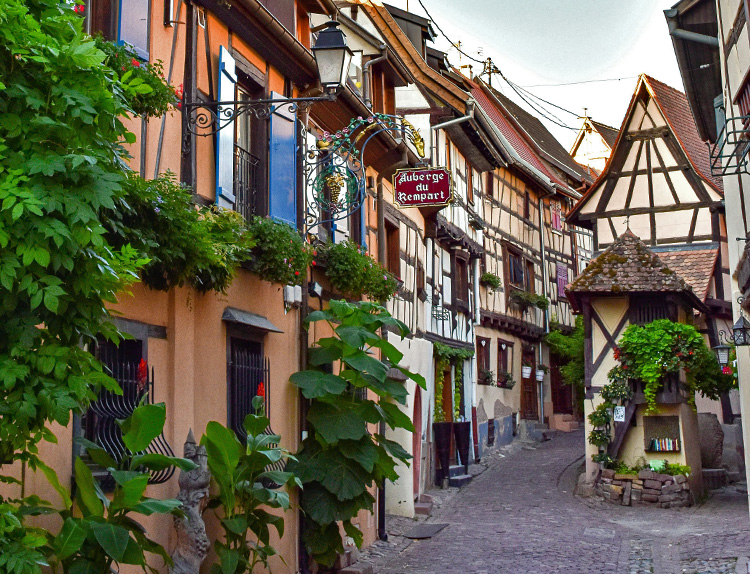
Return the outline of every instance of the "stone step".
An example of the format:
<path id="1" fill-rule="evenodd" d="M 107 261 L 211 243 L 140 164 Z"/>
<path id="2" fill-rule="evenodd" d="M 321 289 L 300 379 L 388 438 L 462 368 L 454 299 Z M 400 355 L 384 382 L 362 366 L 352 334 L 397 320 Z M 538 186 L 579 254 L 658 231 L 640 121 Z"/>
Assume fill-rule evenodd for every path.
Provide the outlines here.
<path id="1" fill-rule="evenodd" d="M 414 508 L 415 514 L 429 516 L 433 507 L 433 502 L 414 502 Z"/>
<path id="2" fill-rule="evenodd" d="M 465 474 L 466 470 L 464 466 L 465 465 L 451 465 L 449 471 L 449 477 L 453 477 Z"/>
<path id="3" fill-rule="evenodd" d="M 563 432 L 572 432 L 580 428 L 580 424 L 576 421 L 565 421 L 559 422 L 556 426 L 555 430 Z"/>
<path id="4" fill-rule="evenodd" d="M 472 480 L 472 476 L 468 474 L 463 474 L 451 477 L 449 480 L 449 486 L 454 487 L 460 488 L 467 484 Z"/>

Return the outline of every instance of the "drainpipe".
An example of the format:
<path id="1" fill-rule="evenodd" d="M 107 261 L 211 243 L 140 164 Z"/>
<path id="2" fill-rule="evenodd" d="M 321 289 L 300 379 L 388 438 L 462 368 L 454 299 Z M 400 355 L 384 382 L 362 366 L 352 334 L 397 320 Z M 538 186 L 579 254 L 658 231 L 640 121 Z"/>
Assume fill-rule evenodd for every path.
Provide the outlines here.
<path id="1" fill-rule="evenodd" d="M 718 37 L 693 32 L 685 30 L 679 28 L 678 19 L 678 10 L 674 8 L 670 9 L 664 10 L 664 14 L 667 20 L 669 33 L 674 38 L 701 43 L 716 47 L 720 47 Z"/>
<path id="2" fill-rule="evenodd" d="M 378 260 L 383 265 L 386 261 L 385 240 L 384 195 L 383 176 L 380 172 L 377 177 L 377 194 L 376 198 L 377 216 Z M 383 479 L 378 489 L 378 536 L 380 540 L 386 541 L 388 538 L 386 530 L 386 506 L 385 479 Z M 408 165 L 408 157 L 405 145 L 402 151 L 402 159 L 390 168 L 394 170 Z M 380 421 L 378 433 L 385 437 L 387 431 L 385 422 Z M 385 329 L 380 336 L 386 336 Z"/>
<path id="3" fill-rule="evenodd" d="M 475 101 L 472 97 L 467 100 L 467 115 L 440 123 L 430 127 L 433 132 L 432 137 L 432 158 L 431 158 L 433 166 L 436 166 L 437 156 L 437 131 L 456 124 L 457 124 L 474 119 L 474 107 Z"/>
<path id="4" fill-rule="evenodd" d="M 368 60 L 363 66 L 363 80 L 364 102 L 367 108 L 371 109 L 372 105 L 371 95 L 372 73 L 372 66 L 375 64 L 388 59 L 387 52 L 387 47 L 384 43 L 379 46 L 382 55 L 374 59 Z"/>
<path id="5" fill-rule="evenodd" d="M 544 296 L 547 297 L 548 271 L 546 264 L 545 229 L 544 224 L 543 199 L 539 197 L 539 210 L 540 242 L 540 246 L 542 269 L 542 288 Z M 540 383 L 540 422 L 544 423 L 544 379 Z M 544 328 L 545 334 L 549 332 L 549 306 L 544 312 Z M 538 348 L 539 363 L 543 365 L 543 351 L 541 341 Z"/>

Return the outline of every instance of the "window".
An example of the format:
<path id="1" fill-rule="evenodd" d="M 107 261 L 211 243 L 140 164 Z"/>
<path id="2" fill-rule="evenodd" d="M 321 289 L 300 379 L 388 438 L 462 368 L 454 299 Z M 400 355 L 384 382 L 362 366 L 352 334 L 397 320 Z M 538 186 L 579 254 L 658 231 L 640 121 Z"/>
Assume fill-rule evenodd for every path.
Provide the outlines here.
<path id="1" fill-rule="evenodd" d="M 486 176 L 486 188 L 485 193 L 486 197 L 493 198 L 494 196 L 494 186 L 495 180 L 493 172 L 489 171 Z"/>
<path id="2" fill-rule="evenodd" d="M 478 381 L 481 384 L 488 384 L 490 382 L 485 373 L 490 370 L 490 350 L 491 340 L 483 337 L 477 337 L 476 349 L 477 357 Z"/>
<path id="3" fill-rule="evenodd" d="M 90 0 L 87 8 L 88 27 L 91 34 L 101 33 L 105 39 L 129 45 L 142 60 L 149 60 L 149 24 L 150 4 L 149 0 Z"/>
<path id="4" fill-rule="evenodd" d="M 386 267 L 388 271 L 397 277 L 401 277 L 400 260 L 400 241 L 399 224 L 390 221 L 386 221 Z"/>
<path id="5" fill-rule="evenodd" d="M 535 280 L 534 265 L 532 261 L 526 260 L 525 263 L 525 268 L 524 287 L 527 292 L 531 293 L 535 293 Z"/>
<path id="6" fill-rule="evenodd" d="M 471 165 L 466 161 L 466 175 L 467 195 L 467 199 L 469 203 L 474 203 L 473 176 L 473 169 Z"/>
<path id="7" fill-rule="evenodd" d="M 640 325 L 646 324 L 658 319 L 669 319 L 674 320 L 677 318 L 672 316 L 672 306 L 667 303 L 664 298 L 643 296 L 632 297 L 629 309 L 630 313 L 630 322 Z"/>
<path id="8" fill-rule="evenodd" d="M 359 93 L 362 94 L 363 90 L 363 53 L 361 50 L 352 52 L 353 54 L 348 73 L 348 77 L 351 82 Z"/>
<path id="9" fill-rule="evenodd" d="M 99 445 L 114 458 L 119 461 L 126 449 L 122 439 L 121 431 L 117 421 L 129 417 L 140 403 L 153 403 L 154 369 L 148 365 L 146 353 L 147 347 L 145 338 L 125 340 L 118 346 L 111 342 L 102 340 L 97 343 L 95 353 L 103 365 L 105 372 L 117 381 L 123 393 L 119 395 L 107 390 L 101 390 L 96 400 L 91 402 L 88 411 L 80 418 L 80 434 L 85 438 Z M 147 452 L 156 453 L 174 456 L 174 452 L 161 434 L 147 447 Z M 108 490 L 114 486 L 114 481 L 105 469 L 92 464 L 95 477 L 100 480 L 102 487 Z M 149 484 L 159 484 L 167 481 L 174 474 L 174 466 L 164 470 L 152 472 L 149 478 Z"/>
<path id="10" fill-rule="evenodd" d="M 262 162 L 258 142 L 263 140 L 259 137 L 259 121 L 251 114 L 243 114 L 237 118 L 234 151 L 234 209 L 247 219 L 254 215 L 265 215 L 264 196 L 262 192 Z M 247 101 L 255 98 L 243 87 L 237 87 L 237 101 Z"/>
<path id="11" fill-rule="evenodd" d="M 245 440 L 246 434 L 243 424 L 246 416 L 254 412 L 252 401 L 258 395 L 259 389 L 262 383 L 264 395 L 268 398 L 270 374 L 270 367 L 269 360 L 263 356 L 263 347 L 261 342 L 257 340 L 250 340 L 234 336 L 229 338 L 229 358 L 227 366 L 228 376 L 228 428 L 234 430 L 240 440 Z M 268 413 L 268 401 L 266 397 L 266 412 Z"/>
<path id="12" fill-rule="evenodd" d="M 528 191 L 526 191 L 524 196 L 523 215 L 524 218 L 529 219 L 531 215 L 530 210 L 531 200 L 530 195 Z"/>
<path id="13" fill-rule="evenodd" d="M 504 387 L 508 382 L 508 378 L 512 379 L 513 363 L 513 342 L 498 339 L 497 372 L 497 384 Z"/>
<path id="14" fill-rule="evenodd" d="M 565 289 L 569 282 L 568 267 L 559 263 L 557 265 L 557 281 L 558 299 L 566 297 L 565 293 Z"/>
<path id="15" fill-rule="evenodd" d="M 550 223 L 552 230 L 558 231 L 562 231 L 562 212 L 561 203 L 558 201 L 550 201 Z"/>
<path id="16" fill-rule="evenodd" d="M 524 279 L 524 267 L 521 255 L 512 251 L 508 251 L 508 260 L 509 282 L 512 285 L 519 288 L 525 288 Z"/>
<path id="17" fill-rule="evenodd" d="M 453 278 L 454 290 L 454 298 L 467 304 L 469 297 L 469 281 L 468 276 L 469 270 L 468 259 L 461 253 L 455 253 L 454 258 L 454 274 Z"/>

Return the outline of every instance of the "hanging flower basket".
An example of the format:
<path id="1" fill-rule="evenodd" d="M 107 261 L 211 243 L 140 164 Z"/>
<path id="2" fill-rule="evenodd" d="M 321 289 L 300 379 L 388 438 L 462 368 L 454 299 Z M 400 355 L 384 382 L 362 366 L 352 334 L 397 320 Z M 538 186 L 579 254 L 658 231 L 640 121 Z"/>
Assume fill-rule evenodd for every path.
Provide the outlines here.
<path id="1" fill-rule="evenodd" d="M 532 369 L 531 365 L 522 365 L 522 377 L 523 379 L 527 379 L 531 377 L 531 373 Z"/>
<path id="2" fill-rule="evenodd" d="M 544 370 L 536 370 L 535 377 L 536 377 L 536 381 L 541 382 L 544 380 L 545 372 Z"/>

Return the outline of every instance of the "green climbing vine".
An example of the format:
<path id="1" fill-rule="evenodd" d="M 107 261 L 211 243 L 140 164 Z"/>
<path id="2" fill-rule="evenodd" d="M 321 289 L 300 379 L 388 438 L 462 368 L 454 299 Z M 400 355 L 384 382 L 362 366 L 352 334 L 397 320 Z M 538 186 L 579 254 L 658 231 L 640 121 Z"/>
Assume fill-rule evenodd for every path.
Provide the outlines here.
<path id="1" fill-rule="evenodd" d="M 463 362 L 470 359 L 474 356 L 474 350 L 472 349 L 450 347 L 438 342 L 433 342 L 433 351 L 436 358 L 436 380 L 435 395 L 436 399 L 435 410 L 433 418 L 434 422 L 442 422 L 446 420 L 446 414 L 442 406 L 443 378 L 441 375 L 449 365 L 453 364 L 455 368 L 455 377 L 456 383 L 454 391 L 453 403 L 454 403 L 453 409 L 454 418 L 458 418 L 460 414 L 459 406 L 461 401 L 460 386 L 458 382 L 462 380 L 462 376 Z"/>

